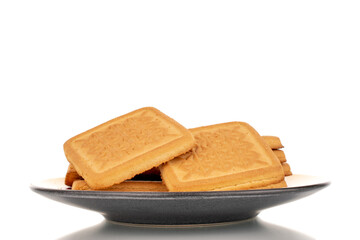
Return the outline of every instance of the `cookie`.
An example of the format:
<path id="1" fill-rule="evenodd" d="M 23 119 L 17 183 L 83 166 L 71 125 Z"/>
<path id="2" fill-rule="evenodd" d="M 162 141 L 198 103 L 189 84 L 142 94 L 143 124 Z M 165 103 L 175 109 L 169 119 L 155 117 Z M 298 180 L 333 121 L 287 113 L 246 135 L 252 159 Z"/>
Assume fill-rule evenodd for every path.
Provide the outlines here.
<path id="1" fill-rule="evenodd" d="M 64 152 L 69 162 L 73 165 L 75 169 L 92 189 L 103 189 L 132 178 L 136 175 L 168 161 L 188 151 L 194 147 L 195 141 L 189 130 L 185 128 L 177 122 L 155 108 L 147 107 L 129 113 L 109 121 L 80 134 L 66 141 L 64 145 Z"/>
<path id="2" fill-rule="evenodd" d="M 247 190 L 264 189 L 282 188 L 287 187 L 287 185 L 285 181 L 286 180 L 283 180 L 277 183 L 274 183 L 266 185 L 260 187 L 248 188 Z M 226 187 L 227 188 L 222 188 L 216 190 L 218 191 L 224 191 L 233 190 L 233 189 Z"/>
<path id="3" fill-rule="evenodd" d="M 83 179 L 76 171 L 74 167 L 70 164 L 69 164 L 67 172 L 65 178 L 65 185 L 69 186 L 73 186 L 72 185 L 75 180 L 79 180 Z"/>
<path id="4" fill-rule="evenodd" d="M 273 150 L 274 153 L 277 157 L 281 163 L 285 162 L 287 161 L 285 155 L 284 151 L 280 150 Z"/>
<path id="5" fill-rule="evenodd" d="M 291 169 L 289 164 L 285 162 L 280 165 L 282 165 L 285 176 L 289 176 L 292 175 Z"/>
<path id="6" fill-rule="evenodd" d="M 165 185 L 160 181 L 126 181 L 119 184 L 116 184 L 106 189 L 102 189 L 99 191 L 112 191 L 131 192 L 166 192 L 168 191 Z M 92 189 L 84 180 L 77 180 L 73 182 L 72 190 L 78 190 L 93 191 L 96 189 Z"/>
<path id="7" fill-rule="evenodd" d="M 281 142 L 279 137 L 273 136 L 262 136 L 262 137 L 265 141 L 270 147 L 272 149 L 279 149 L 284 147 Z"/>
<path id="8" fill-rule="evenodd" d="M 279 188 L 283 188 L 287 187 L 287 185 L 285 181 L 286 180 L 283 180 L 278 183 L 276 183 L 265 186 L 257 188 L 255 189 L 266 189 Z"/>
<path id="9" fill-rule="evenodd" d="M 190 130 L 196 141 L 196 146 L 191 151 L 176 158 L 160 166 L 161 175 L 164 183 L 170 191 L 213 191 L 225 189 L 228 190 L 240 190 L 257 188 L 281 182 L 284 178 L 284 173 L 281 164 L 269 146 L 257 132 L 249 124 L 241 122 L 226 123 L 191 129 Z"/>

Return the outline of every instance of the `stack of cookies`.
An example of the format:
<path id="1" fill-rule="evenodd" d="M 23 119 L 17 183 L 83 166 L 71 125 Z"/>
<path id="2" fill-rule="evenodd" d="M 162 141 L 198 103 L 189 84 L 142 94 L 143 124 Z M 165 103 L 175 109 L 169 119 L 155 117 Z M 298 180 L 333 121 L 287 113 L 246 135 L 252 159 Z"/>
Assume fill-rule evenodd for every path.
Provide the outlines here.
<path id="1" fill-rule="evenodd" d="M 153 192 L 180 191 L 216 191 L 258 189 L 287 187 L 283 177 L 291 174 L 290 168 L 286 161 L 284 152 L 279 149 L 283 147 L 278 137 L 268 136 L 261 137 L 249 124 L 242 122 L 231 122 L 196 128 L 188 129 L 155 108 L 148 107 L 137 110 L 109 121 L 76 136 L 68 140 L 64 145 L 65 154 L 70 164 L 65 179 L 65 184 L 71 186 L 73 190 L 133 191 L 149 191 Z"/>
<path id="2" fill-rule="evenodd" d="M 290 166 L 287 162 L 287 160 L 285 154 L 283 150 L 280 150 L 284 147 L 282 144 L 279 138 L 275 136 L 262 136 L 262 137 L 269 146 L 273 151 L 273 152 L 277 157 L 282 165 L 285 176 L 289 176 L 292 175 L 291 168 L 290 170 Z"/>

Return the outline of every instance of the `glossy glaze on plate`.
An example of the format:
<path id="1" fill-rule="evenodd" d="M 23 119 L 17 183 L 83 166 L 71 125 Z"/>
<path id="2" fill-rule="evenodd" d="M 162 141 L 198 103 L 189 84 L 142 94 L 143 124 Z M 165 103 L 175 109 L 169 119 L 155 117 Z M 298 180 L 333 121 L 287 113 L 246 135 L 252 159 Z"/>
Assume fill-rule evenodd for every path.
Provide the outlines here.
<path id="1" fill-rule="evenodd" d="M 37 193 L 56 201 L 75 206 L 99 212 L 107 219 L 113 221 L 127 223 L 164 225 L 177 225 L 217 223 L 237 221 L 254 217 L 258 215 L 261 210 L 296 200 L 312 194 L 328 186 L 330 182 L 315 177 L 303 175 L 294 175 L 285 178 L 289 187 L 285 188 L 253 190 L 206 192 L 112 192 L 90 191 L 76 191 L 69 189 L 63 184 L 64 178 L 52 179 L 44 181 L 37 184 L 32 184 L 31 189 Z"/>

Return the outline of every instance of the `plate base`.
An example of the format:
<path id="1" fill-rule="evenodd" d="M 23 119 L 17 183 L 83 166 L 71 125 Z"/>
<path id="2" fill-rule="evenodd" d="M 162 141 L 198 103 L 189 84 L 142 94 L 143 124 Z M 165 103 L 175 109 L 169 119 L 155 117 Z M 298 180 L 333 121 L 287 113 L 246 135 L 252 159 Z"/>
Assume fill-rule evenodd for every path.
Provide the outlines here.
<path id="1" fill-rule="evenodd" d="M 252 213 L 248 213 L 240 215 L 232 219 L 224 218 L 223 220 L 218 217 L 213 219 L 217 220 L 213 222 L 208 218 L 204 218 L 194 219 L 193 216 L 184 216 L 181 218 L 177 217 L 172 220 L 167 219 L 163 219 L 153 218 L 149 220 L 143 219 L 136 221 L 128 221 L 128 219 L 123 219 L 119 216 L 115 216 L 103 215 L 107 221 L 116 224 L 133 227 L 138 227 L 161 228 L 182 228 L 205 227 L 209 227 L 229 225 L 250 220 L 255 218 L 259 213 L 256 212 Z"/>

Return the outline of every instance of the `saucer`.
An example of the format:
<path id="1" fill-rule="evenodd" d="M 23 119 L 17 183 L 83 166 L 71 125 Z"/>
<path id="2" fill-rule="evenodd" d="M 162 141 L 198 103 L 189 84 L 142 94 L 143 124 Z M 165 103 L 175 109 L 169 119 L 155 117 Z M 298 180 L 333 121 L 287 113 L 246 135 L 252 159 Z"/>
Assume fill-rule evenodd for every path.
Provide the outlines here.
<path id="1" fill-rule="evenodd" d="M 33 184 L 30 186 L 33 191 L 50 199 L 74 206 L 83 208 L 95 211 L 103 215 L 107 220 L 124 223 L 138 224 L 163 225 L 183 225 L 225 223 L 243 220 L 255 217 L 264 209 L 283 204 L 303 198 L 312 194 L 328 186 L 330 182 L 321 178 L 312 176 L 295 174 L 284 178 L 289 186 L 285 188 L 227 191 L 187 192 L 119 192 L 97 191 L 78 191 L 69 189 L 64 183 L 64 178 L 49 179 Z"/>

